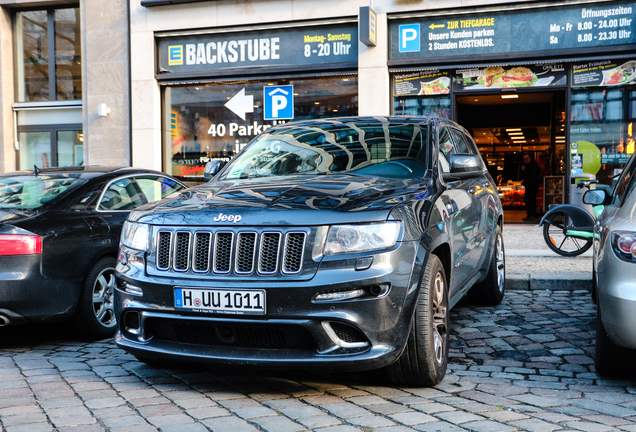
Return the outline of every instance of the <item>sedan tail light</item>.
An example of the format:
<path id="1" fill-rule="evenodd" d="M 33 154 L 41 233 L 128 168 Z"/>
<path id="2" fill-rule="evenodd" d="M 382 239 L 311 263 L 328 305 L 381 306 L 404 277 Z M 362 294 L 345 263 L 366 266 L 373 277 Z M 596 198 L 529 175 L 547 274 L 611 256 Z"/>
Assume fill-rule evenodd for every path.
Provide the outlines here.
<path id="1" fill-rule="evenodd" d="M 636 262 L 636 232 L 628 232 L 616 231 L 611 234 L 611 242 L 613 251 L 620 259 L 632 262 Z"/>
<path id="2" fill-rule="evenodd" d="M 42 238 L 34 235 L 0 235 L 0 256 L 15 255 L 22 255 L 41 254 L 42 250 Z"/>

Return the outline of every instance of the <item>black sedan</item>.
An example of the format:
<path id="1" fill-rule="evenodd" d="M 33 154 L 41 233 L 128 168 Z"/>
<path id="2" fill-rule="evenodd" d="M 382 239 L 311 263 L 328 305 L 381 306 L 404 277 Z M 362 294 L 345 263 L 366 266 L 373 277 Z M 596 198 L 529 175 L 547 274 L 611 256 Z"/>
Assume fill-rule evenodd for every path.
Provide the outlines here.
<path id="1" fill-rule="evenodd" d="M 116 329 L 116 320 L 113 307 L 114 271 L 122 226 L 130 211 L 142 205 L 157 201 L 186 187 L 183 183 L 157 171 L 127 168 L 93 167 L 64 167 L 12 173 L 0 176 L 0 325 L 53 321 L 76 320 L 77 327 L 88 336 L 96 338 L 112 337 Z"/>

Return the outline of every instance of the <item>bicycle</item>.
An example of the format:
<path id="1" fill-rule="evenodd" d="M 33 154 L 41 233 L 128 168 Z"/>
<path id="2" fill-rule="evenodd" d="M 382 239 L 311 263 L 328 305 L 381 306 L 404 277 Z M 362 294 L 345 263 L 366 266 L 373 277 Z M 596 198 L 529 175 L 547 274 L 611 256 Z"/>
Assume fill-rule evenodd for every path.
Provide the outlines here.
<path id="1" fill-rule="evenodd" d="M 588 211 L 581 207 L 570 204 L 550 205 L 550 210 L 544 215 L 538 226 L 543 226 L 543 237 L 548 247 L 557 254 L 568 257 L 572 257 L 580 255 L 587 251 L 592 246 L 594 235 L 594 227 L 596 219 L 601 213 L 605 206 L 602 204 L 593 205 L 594 215 L 591 215 Z M 577 188 L 581 188 L 585 187 L 592 191 L 591 186 L 597 184 L 597 180 L 581 180 L 577 182 Z M 606 188 L 608 186 L 598 185 Z"/>

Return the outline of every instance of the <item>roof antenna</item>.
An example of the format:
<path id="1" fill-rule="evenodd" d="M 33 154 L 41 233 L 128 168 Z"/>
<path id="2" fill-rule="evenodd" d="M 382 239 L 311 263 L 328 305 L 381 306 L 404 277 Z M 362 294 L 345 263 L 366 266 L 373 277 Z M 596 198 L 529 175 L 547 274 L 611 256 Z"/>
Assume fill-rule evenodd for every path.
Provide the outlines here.
<path id="1" fill-rule="evenodd" d="M 34 169 L 33 172 L 35 176 L 39 176 L 38 175 L 40 171 L 36 165 L 34 165 Z"/>

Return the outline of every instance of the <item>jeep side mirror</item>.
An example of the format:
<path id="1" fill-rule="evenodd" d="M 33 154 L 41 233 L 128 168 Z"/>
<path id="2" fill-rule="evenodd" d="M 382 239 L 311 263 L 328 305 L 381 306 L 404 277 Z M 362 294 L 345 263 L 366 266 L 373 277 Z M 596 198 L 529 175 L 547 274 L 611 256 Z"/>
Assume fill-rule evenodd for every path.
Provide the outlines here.
<path id="1" fill-rule="evenodd" d="M 450 171 L 443 173 L 442 177 L 444 181 L 452 181 L 471 178 L 475 177 L 481 174 L 483 170 L 479 156 L 474 154 L 462 153 L 455 153 L 450 156 Z"/>
<path id="2" fill-rule="evenodd" d="M 208 182 L 229 162 L 224 160 L 217 160 L 206 163 L 204 170 L 204 182 Z"/>
<path id="3" fill-rule="evenodd" d="M 606 190 L 602 189 L 596 189 L 594 190 L 589 190 L 584 194 L 583 199 L 583 203 L 594 206 L 601 205 L 605 205 L 610 204 L 611 200 L 611 196 Z"/>

